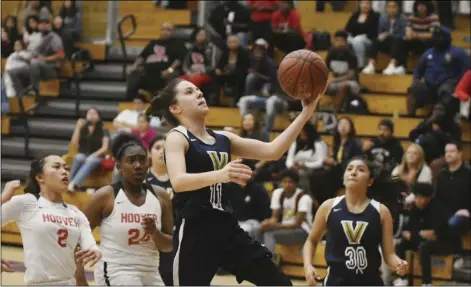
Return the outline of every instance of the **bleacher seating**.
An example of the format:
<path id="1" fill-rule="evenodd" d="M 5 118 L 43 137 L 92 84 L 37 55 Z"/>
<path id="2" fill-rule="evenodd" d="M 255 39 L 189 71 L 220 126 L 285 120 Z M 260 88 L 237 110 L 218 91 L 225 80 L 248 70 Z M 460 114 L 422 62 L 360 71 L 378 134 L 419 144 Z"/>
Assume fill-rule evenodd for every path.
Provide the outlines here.
<path id="1" fill-rule="evenodd" d="M 10 118 L 7 116 L 1 116 L 1 133 L 2 135 L 6 135 L 9 134 L 10 130 Z"/>

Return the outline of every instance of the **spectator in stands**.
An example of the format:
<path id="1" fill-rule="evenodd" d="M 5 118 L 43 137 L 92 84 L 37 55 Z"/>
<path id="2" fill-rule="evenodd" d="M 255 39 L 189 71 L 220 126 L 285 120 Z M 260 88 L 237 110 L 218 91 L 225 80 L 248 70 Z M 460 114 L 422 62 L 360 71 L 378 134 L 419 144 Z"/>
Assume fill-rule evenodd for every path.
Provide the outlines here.
<path id="1" fill-rule="evenodd" d="M 249 30 L 250 20 L 250 12 L 247 7 L 235 1 L 220 1 L 220 4 L 215 7 L 212 11 L 206 24 L 206 27 L 210 33 L 210 36 L 214 36 L 216 42 L 226 43 L 225 42 L 228 36 L 232 34 L 237 35 L 243 47 L 247 47 L 247 34 Z"/>
<path id="2" fill-rule="evenodd" d="M 63 21 L 63 25 L 64 27 L 65 33 L 69 34 L 74 42 L 77 42 L 80 38 L 82 26 L 82 19 L 81 14 L 76 5 L 76 0 L 65 0 L 60 10 L 59 15 Z"/>
<path id="3" fill-rule="evenodd" d="M 237 190 L 232 191 L 234 196 L 233 199 L 234 214 L 238 221 L 240 226 L 252 237 L 257 236 L 257 234 L 260 229 L 260 223 L 271 216 L 270 199 L 266 190 L 262 184 L 257 182 L 252 179 L 243 187 L 237 187 Z"/>
<path id="4" fill-rule="evenodd" d="M 431 258 L 432 254 L 443 255 L 451 254 L 456 247 L 455 241 L 449 234 L 447 226 L 447 220 L 451 214 L 448 208 L 439 200 L 433 197 L 434 190 L 432 184 L 418 183 L 413 186 L 413 192 L 415 195 L 415 203 L 409 213 L 409 221 L 406 228 L 402 233 L 402 241 L 396 247 L 396 254 L 404 259 L 406 250 L 413 250 L 419 252 L 419 257 L 422 268 L 423 283 L 430 286 L 432 282 Z M 409 286 L 405 276 L 394 281 L 394 286 Z"/>
<path id="5" fill-rule="evenodd" d="M 362 68 L 366 65 L 366 61 L 365 57 L 367 48 L 372 45 L 372 41 L 378 37 L 378 28 L 379 14 L 373 11 L 371 1 L 360 1 L 359 7 L 359 11 L 353 13 L 346 25 L 345 30 L 349 35 L 348 37 L 348 41 L 356 55 L 358 62 L 358 67 Z"/>
<path id="6" fill-rule="evenodd" d="M 25 9 L 23 13 L 23 17 L 24 21 L 23 26 L 27 27 L 29 19 L 30 16 L 35 15 L 39 18 L 49 18 L 51 13 L 50 8 L 48 5 L 43 5 L 45 4 L 40 2 L 42 1 L 34 0 L 29 0 L 31 1 L 27 1 L 27 4 Z"/>
<path id="7" fill-rule="evenodd" d="M 425 159 L 432 169 L 434 179 L 444 162 L 444 152 L 446 144 L 451 141 L 461 142 L 461 131 L 460 127 L 456 121 L 454 114 L 447 111 L 443 104 L 440 103 L 435 105 L 431 115 L 425 119 L 414 129 L 409 132 L 409 139 L 419 144 L 423 148 L 425 155 Z"/>
<path id="8" fill-rule="evenodd" d="M 270 141 L 269 140 L 269 135 L 264 132 L 260 126 L 260 123 L 256 117 L 257 116 L 253 113 L 250 112 L 242 116 L 241 125 L 241 129 L 240 136 L 243 138 L 247 138 L 254 139 L 266 142 Z M 254 171 L 260 168 L 267 163 L 264 161 L 251 160 L 243 159 L 243 163 L 249 166 Z"/>
<path id="9" fill-rule="evenodd" d="M 343 106 L 345 96 L 349 95 L 351 97 L 359 96 L 360 90 L 360 86 L 357 80 L 357 76 L 356 71 L 358 67 L 357 58 L 353 52 L 349 47 L 347 43 L 347 33 L 343 31 L 337 31 L 334 36 L 334 46 L 330 49 L 326 58 L 326 65 L 331 71 L 333 76 L 328 80 L 327 85 L 326 95 L 334 97 L 335 112 L 340 112 Z"/>
<path id="10" fill-rule="evenodd" d="M 276 47 L 285 53 L 289 53 L 299 49 L 303 49 L 306 45 L 304 38 L 304 33 L 301 27 L 301 19 L 299 14 L 294 7 L 293 1 L 280 1 L 280 9 L 273 13 L 272 18 L 272 27 L 274 34 L 274 38 L 273 42 L 275 47 Z"/>
<path id="11" fill-rule="evenodd" d="M 273 60 L 268 57 L 267 52 L 267 47 L 268 43 L 263 39 L 259 39 L 254 43 L 253 52 L 250 62 L 249 74 L 246 79 L 245 86 L 245 90 L 246 96 L 244 96 L 239 100 L 238 107 L 239 105 L 241 115 L 248 113 L 250 109 L 259 110 L 266 109 L 267 116 L 265 123 L 265 131 L 268 135 L 271 132 L 276 115 L 288 108 L 288 102 L 280 87 L 277 75 L 277 67 Z M 259 91 L 260 96 L 255 95 Z"/>
<path id="12" fill-rule="evenodd" d="M 288 155 L 286 161 L 286 167 L 297 171 L 300 179 L 298 187 L 307 192 L 311 192 L 310 185 L 310 179 L 312 174 L 323 167 L 324 160 L 326 160 L 328 156 L 328 146 L 321 138 L 317 131 L 317 126 L 307 122 L 303 129 L 296 139 L 291 145 L 288 151 Z"/>
<path id="13" fill-rule="evenodd" d="M 32 54 L 26 50 L 22 41 L 21 40 L 17 40 L 14 47 L 16 51 L 8 57 L 5 65 L 4 82 L 6 90 L 6 97 L 11 98 L 17 96 L 19 91 L 15 90 L 14 86 L 9 73 L 14 70 L 24 68 L 28 68 L 32 58 Z M 22 79 L 25 81 L 29 81 L 29 79 Z"/>
<path id="14" fill-rule="evenodd" d="M 72 144 L 78 146 L 78 152 L 74 159 L 70 174 L 70 181 L 68 189 L 71 192 L 75 191 L 92 172 L 99 168 L 102 160 L 109 147 L 109 133 L 103 126 L 103 122 L 99 111 L 94 108 L 87 110 L 86 119 L 78 119 L 71 141 Z"/>
<path id="15" fill-rule="evenodd" d="M 378 127 L 378 136 L 372 140 L 365 140 L 363 144 L 363 151 L 368 154 L 369 158 L 374 162 L 375 162 L 391 171 L 396 165 L 400 163 L 403 157 L 404 152 L 399 140 L 394 136 L 394 123 L 388 119 L 384 119 L 379 122 Z"/>
<path id="16" fill-rule="evenodd" d="M 434 27 L 440 27 L 439 17 L 434 12 L 434 4 L 430 1 L 414 1 L 413 14 L 408 17 L 408 23 L 406 28 L 405 43 L 404 41 L 405 51 L 403 63 L 407 65 L 407 58 L 409 51 L 417 55 L 422 55 L 425 51 L 433 46 L 433 41 L 432 39 L 433 35 L 432 31 Z"/>
<path id="17" fill-rule="evenodd" d="M 2 78 L 1 83 L 1 115 L 9 113 L 9 104 L 4 83 L 4 81 Z"/>
<path id="18" fill-rule="evenodd" d="M 432 184 L 432 173 L 430 168 L 425 161 L 424 152 L 420 145 L 416 144 L 410 144 L 402 158 L 402 162 L 397 166 L 396 166 L 392 172 L 392 176 L 399 176 L 403 180 L 410 184 L 419 183 L 425 183 Z M 410 200 L 414 200 L 411 197 Z"/>
<path id="19" fill-rule="evenodd" d="M 464 50 L 451 45 L 451 32 L 447 27 L 434 28 L 433 38 L 434 47 L 426 51 L 422 56 L 416 67 L 414 74 L 414 80 L 408 92 L 408 111 L 409 115 L 414 115 L 417 108 L 430 104 L 434 104 L 440 102 L 446 104 L 449 109 L 456 113 L 457 112 L 450 103 L 452 103 L 454 89 L 457 83 L 470 67 L 469 58 Z"/>
<path id="20" fill-rule="evenodd" d="M 471 187 L 471 168 L 468 164 L 463 162 L 462 153 L 462 145 L 457 142 L 453 142 L 446 145 L 445 150 L 445 158 L 447 166 L 438 173 L 436 181 L 435 195 L 436 199 L 447 206 L 454 214 L 448 219 L 448 223 L 450 230 L 455 237 L 461 240 L 461 236 L 470 230 L 470 221 L 471 199 L 470 193 Z"/>
<path id="21" fill-rule="evenodd" d="M 454 95 L 460 100 L 460 115 L 469 121 L 471 121 L 471 107 L 470 103 L 471 87 L 471 70 L 468 70 L 465 74 L 461 79 L 457 86 L 456 86 Z"/>
<path id="22" fill-rule="evenodd" d="M 213 58 L 215 47 L 210 43 L 208 41 L 205 30 L 201 28 L 196 28 L 191 38 L 194 45 L 189 50 L 183 62 L 183 70 L 184 74 L 180 77 L 191 82 L 201 89 L 207 88 L 212 81 L 212 74 L 214 73 L 216 62 Z M 208 102 L 212 105 L 212 100 Z"/>
<path id="23" fill-rule="evenodd" d="M 225 95 L 231 95 L 233 99 L 233 106 L 236 106 L 239 99 L 244 93 L 245 81 L 247 75 L 249 64 L 249 55 L 247 50 L 240 46 L 239 39 L 234 35 L 232 35 L 227 38 L 227 47 L 224 51 L 221 58 L 220 58 L 215 70 L 215 77 L 217 92 L 219 92 L 223 87 Z"/>
<path id="24" fill-rule="evenodd" d="M 139 128 L 139 116 L 145 113 L 147 107 L 148 101 L 146 97 L 142 94 L 138 94 L 133 101 L 134 105 L 134 109 L 127 109 L 119 113 L 117 117 L 113 121 L 113 127 L 115 128 L 115 132 L 113 132 L 112 139 L 117 133 L 124 132 L 133 132 L 131 131 Z M 152 118 L 150 124 L 152 127 L 156 127 L 160 126 L 160 121 L 156 118 Z"/>
<path id="25" fill-rule="evenodd" d="M 24 30 L 23 35 L 23 40 L 28 51 L 34 51 L 39 44 L 40 44 L 42 36 L 42 34 L 39 30 L 39 19 L 37 15 L 31 15 L 27 20 L 27 25 Z"/>
<path id="26" fill-rule="evenodd" d="M 41 42 L 39 44 L 33 52 L 34 57 L 28 67 L 24 67 L 12 70 L 9 73 L 18 94 L 25 89 L 21 80 L 21 79 L 29 77 L 31 86 L 39 93 L 39 85 L 41 80 L 47 80 L 56 78 L 60 62 L 64 57 L 64 53 L 63 44 L 60 36 L 51 30 L 51 24 L 49 18 L 44 18 L 40 20 L 39 29 L 42 34 Z"/>
<path id="27" fill-rule="evenodd" d="M 72 38 L 70 33 L 69 33 L 65 30 L 63 20 L 60 16 L 55 16 L 53 22 L 53 30 L 55 33 L 61 37 L 64 47 L 65 54 L 69 60 L 75 50 L 74 43 L 75 45 L 73 38 Z"/>
<path id="28" fill-rule="evenodd" d="M 268 44 L 268 52 L 269 56 L 273 57 L 273 39 L 272 20 L 272 16 L 274 12 L 278 9 L 279 1 L 259 1 L 249 0 L 247 4 L 248 8 L 252 11 L 251 14 L 251 25 L 250 30 L 252 34 L 252 38 L 253 42 L 257 39 L 262 38 L 266 40 Z"/>
<path id="29" fill-rule="evenodd" d="M 14 47 L 15 43 L 20 37 L 18 30 L 17 23 L 17 18 L 14 16 L 8 15 L 10 16 L 5 17 L 5 19 L 2 26 L 1 37 L 1 55 L 3 58 L 7 58 L 14 51 Z"/>
<path id="30" fill-rule="evenodd" d="M 274 190 L 271 199 L 272 216 L 261 223 L 259 236 L 254 237 L 259 240 L 274 254 L 276 244 L 293 245 L 302 244 L 307 239 L 313 219 L 312 215 L 313 199 L 306 193 L 298 188 L 299 177 L 296 171 L 292 170 L 286 170 L 281 176 L 281 188 Z"/>
<path id="31" fill-rule="evenodd" d="M 128 100 L 132 100 L 138 93 L 140 89 L 153 93 L 163 88 L 170 79 L 178 76 L 185 56 L 187 52 L 184 43 L 174 38 L 175 27 L 167 22 L 161 25 L 160 39 L 156 40 L 152 40 L 148 43 L 129 70 L 129 74 L 127 82 L 127 87 L 126 96 Z"/>
<path id="32" fill-rule="evenodd" d="M 149 120 L 145 114 L 140 114 L 138 117 L 138 125 L 137 129 L 133 129 L 132 132 L 134 134 L 139 138 L 144 146 L 148 149 L 150 144 L 152 140 L 157 134 L 157 133 L 154 129 L 150 127 L 150 123 Z"/>
<path id="33" fill-rule="evenodd" d="M 400 1 L 387 1 L 387 13 L 382 15 L 379 20 L 378 36 L 372 40 L 372 45 L 368 47 L 366 55 L 369 59 L 368 65 L 364 68 L 362 72 L 368 74 L 374 74 L 376 69 L 375 64 L 378 51 L 385 53 L 391 54 L 391 59 L 387 67 L 383 72 L 383 74 L 405 74 L 405 70 L 403 60 L 404 56 L 403 43 L 403 39 L 405 36 L 405 30 L 407 22 L 407 18 L 405 16 L 400 10 Z"/>

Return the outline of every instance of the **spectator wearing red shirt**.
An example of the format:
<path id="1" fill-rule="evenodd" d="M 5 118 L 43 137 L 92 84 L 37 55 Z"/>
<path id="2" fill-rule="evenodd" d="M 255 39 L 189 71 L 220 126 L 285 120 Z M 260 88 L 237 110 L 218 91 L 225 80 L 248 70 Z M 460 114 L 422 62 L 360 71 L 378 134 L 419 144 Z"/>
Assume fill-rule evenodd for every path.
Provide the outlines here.
<path id="1" fill-rule="evenodd" d="M 157 132 L 152 128 L 150 126 L 148 118 L 143 114 L 140 114 L 138 118 L 138 125 L 136 129 L 132 130 L 132 134 L 135 134 L 140 140 L 143 145 L 148 149 L 151 141 L 157 134 Z"/>
<path id="2" fill-rule="evenodd" d="M 460 101 L 460 113 L 461 115 L 469 120 L 471 120 L 471 115 L 470 117 L 471 111 L 470 99 L 471 93 L 471 70 L 468 70 L 461 79 L 455 89 L 455 95 Z"/>
<path id="3" fill-rule="evenodd" d="M 306 44 L 304 40 L 304 34 L 301 28 L 301 19 L 299 14 L 294 7 L 293 1 L 280 1 L 280 9 L 275 12 L 272 17 L 272 26 L 274 33 L 274 45 L 279 49 L 285 53 L 289 53 L 296 50 L 304 48 Z"/>
<path id="4" fill-rule="evenodd" d="M 273 39 L 272 20 L 272 16 L 275 11 L 278 10 L 279 1 L 274 0 L 270 1 L 259 1 L 249 0 L 247 5 L 251 12 L 251 28 L 250 28 L 252 35 L 251 39 L 254 41 L 257 39 L 262 38 L 266 40 L 269 44 L 268 53 L 271 57 L 273 53 Z"/>

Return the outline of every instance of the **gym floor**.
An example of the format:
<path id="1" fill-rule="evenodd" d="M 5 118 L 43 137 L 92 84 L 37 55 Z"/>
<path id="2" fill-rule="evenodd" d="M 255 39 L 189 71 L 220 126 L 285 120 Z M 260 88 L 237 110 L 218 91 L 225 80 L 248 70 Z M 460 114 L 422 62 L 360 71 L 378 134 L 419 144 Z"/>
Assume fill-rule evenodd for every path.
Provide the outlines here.
<path id="1" fill-rule="evenodd" d="M 12 265 L 15 270 L 15 273 L 5 273 L 5 272 L 0 275 L 0 286 L 13 285 L 17 285 L 24 286 L 24 255 L 22 247 L 6 246 L 1 246 L 1 258 L 9 261 Z M 238 284 L 234 276 L 230 275 L 219 276 L 218 274 L 213 280 L 210 285 L 230 285 L 234 286 Z M 87 268 L 87 277 L 90 285 L 95 285 L 95 282 L 93 280 L 93 269 Z M 294 285 L 306 285 L 305 281 L 296 280 L 292 280 Z M 248 282 L 244 282 L 240 285 L 252 285 Z"/>

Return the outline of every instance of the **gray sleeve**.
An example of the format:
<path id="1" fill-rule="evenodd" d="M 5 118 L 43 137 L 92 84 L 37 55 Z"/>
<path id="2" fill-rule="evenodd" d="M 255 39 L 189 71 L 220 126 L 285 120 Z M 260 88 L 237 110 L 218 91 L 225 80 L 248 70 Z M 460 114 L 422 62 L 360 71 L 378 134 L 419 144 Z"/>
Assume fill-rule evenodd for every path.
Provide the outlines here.
<path id="1" fill-rule="evenodd" d="M 61 50 L 64 51 L 63 44 L 62 40 L 60 36 L 56 34 L 51 40 L 51 45 L 54 52 L 56 53 Z"/>

